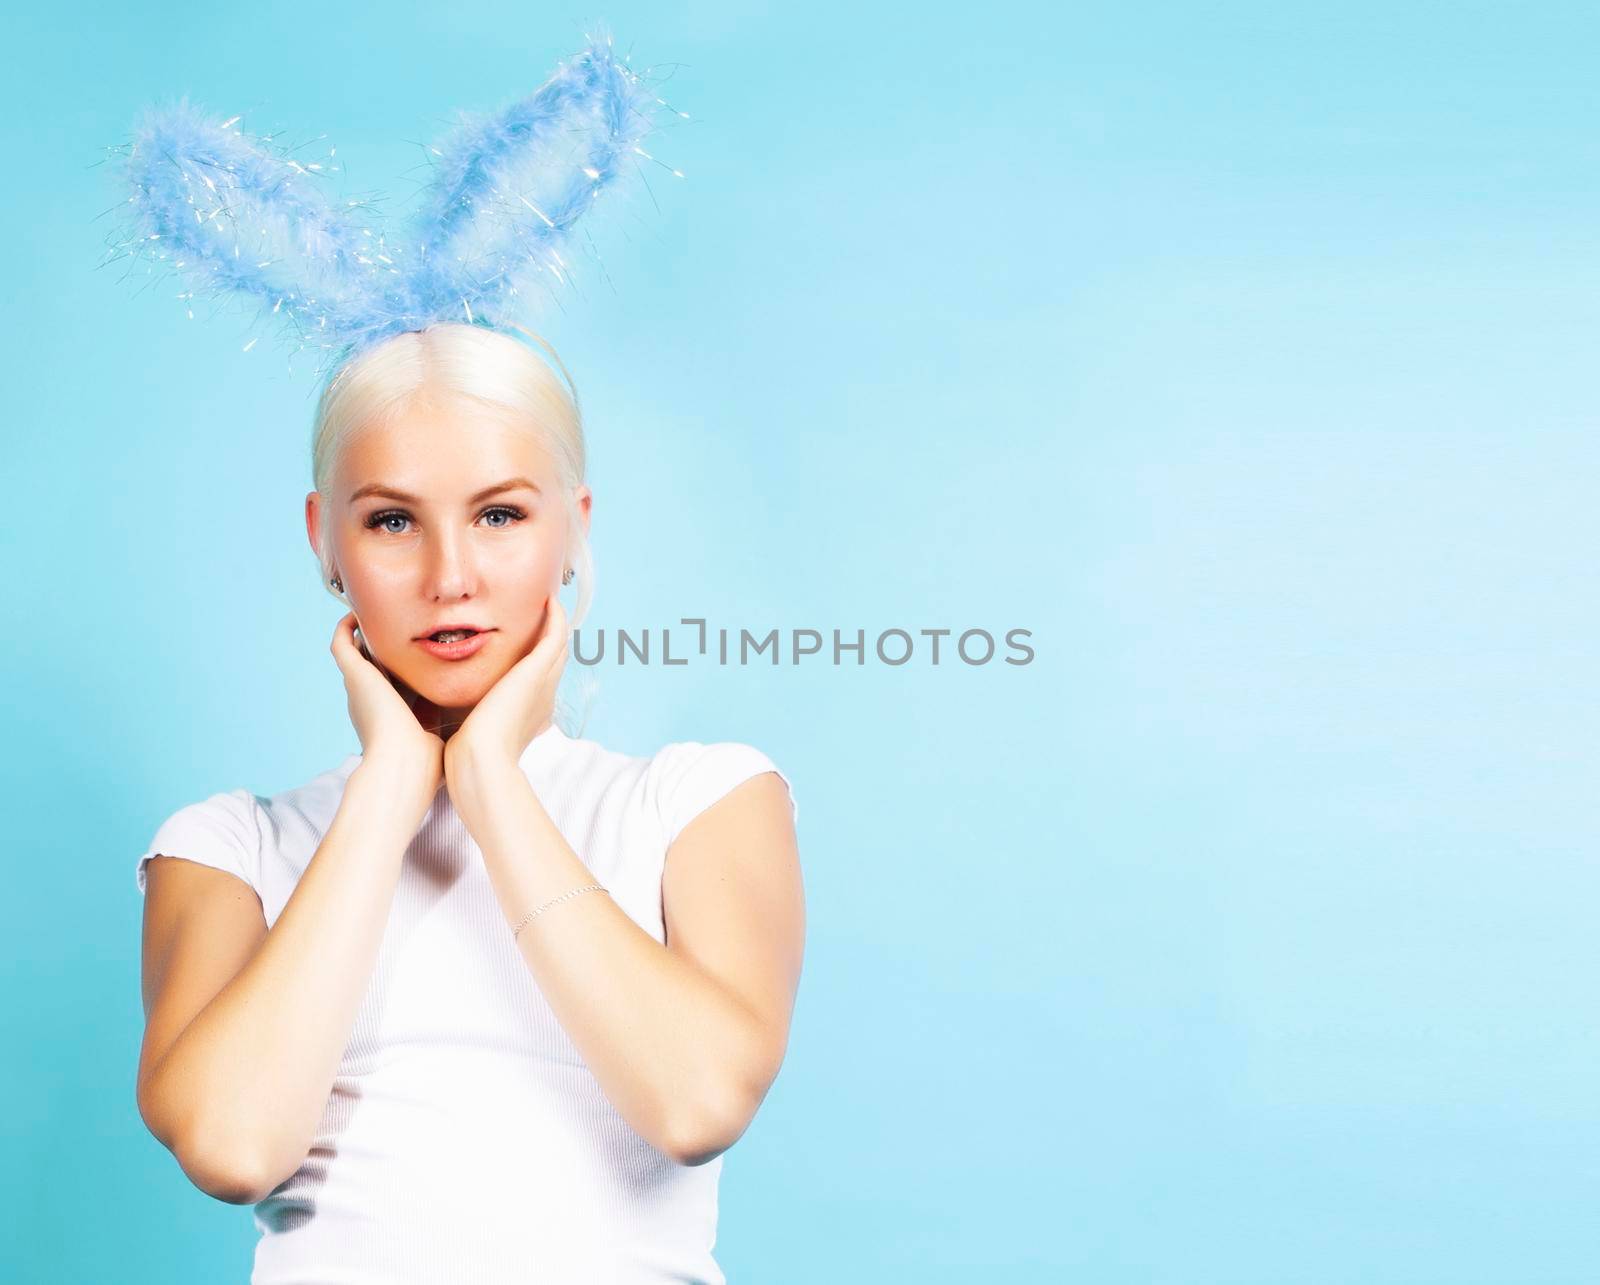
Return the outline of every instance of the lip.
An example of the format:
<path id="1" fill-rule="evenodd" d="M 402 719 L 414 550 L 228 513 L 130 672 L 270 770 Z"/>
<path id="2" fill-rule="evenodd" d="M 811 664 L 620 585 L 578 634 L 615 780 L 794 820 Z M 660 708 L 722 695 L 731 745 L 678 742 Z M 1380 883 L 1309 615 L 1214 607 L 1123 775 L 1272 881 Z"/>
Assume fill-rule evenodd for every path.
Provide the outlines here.
<path id="1" fill-rule="evenodd" d="M 468 638 L 452 643 L 437 642 L 425 637 L 416 640 L 424 649 L 437 658 L 452 661 L 465 660 L 481 650 L 494 630 L 483 630 Z"/>

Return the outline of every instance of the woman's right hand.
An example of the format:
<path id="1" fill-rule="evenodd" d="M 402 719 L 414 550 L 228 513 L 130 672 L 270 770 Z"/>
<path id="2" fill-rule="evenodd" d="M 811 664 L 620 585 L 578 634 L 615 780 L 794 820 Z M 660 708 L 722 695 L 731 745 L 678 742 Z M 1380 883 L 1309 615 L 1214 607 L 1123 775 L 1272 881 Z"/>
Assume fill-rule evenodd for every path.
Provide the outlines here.
<path id="1" fill-rule="evenodd" d="M 424 811 L 444 779 L 444 740 L 421 725 L 409 702 L 382 668 L 356 643 L 357 620 L 353 611 L 338 621 L 330 648 L 345 681 L 350 719 L 361 742 L 363 763 L 382 763 L 402 781 L 415 786 Z"/>

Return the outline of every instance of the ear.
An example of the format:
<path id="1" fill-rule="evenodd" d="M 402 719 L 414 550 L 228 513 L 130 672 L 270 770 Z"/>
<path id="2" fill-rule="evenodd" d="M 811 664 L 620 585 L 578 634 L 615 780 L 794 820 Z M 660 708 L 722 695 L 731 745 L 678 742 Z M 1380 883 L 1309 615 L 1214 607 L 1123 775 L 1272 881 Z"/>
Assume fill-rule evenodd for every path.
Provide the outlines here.
<path id="1" fill-rule="evenodd" d="M 314 552 L 321 561 L 320 537 L 320 493 L 314 490 L 305 497 L 305 520 L 308 539 Z"/>
<path id="2" fill-rule="evenodd" d="M 582 523 L 585 536 L 589 534 L 590 528 L 592 499 L 592 494 L 587 485 L 581 485 L 575 493 L 575 500 Z"/>
<path id="3" fill-rule="evenodd" d="M 635 165 L 635 155 L 652 159 L 638 144 L 652 129 L 654 108 L 664 102 L 625 61 L 616 58 L 610 35 L 602 32 L 581 52 L 562 64 L 542 88 L 494 116 L 460 116 L 453 135 L 433 147 L 434 169 L 416 216 L 414 237 L 420 248 L 413 280 L 417 307 L 426 315 L 461 314 L 470 322 L 474 306 L 498 313 L 524 286 L 565 283 L 568 265 L 563 255 L 572 227 L 590 208 L 601 190 Z"/>

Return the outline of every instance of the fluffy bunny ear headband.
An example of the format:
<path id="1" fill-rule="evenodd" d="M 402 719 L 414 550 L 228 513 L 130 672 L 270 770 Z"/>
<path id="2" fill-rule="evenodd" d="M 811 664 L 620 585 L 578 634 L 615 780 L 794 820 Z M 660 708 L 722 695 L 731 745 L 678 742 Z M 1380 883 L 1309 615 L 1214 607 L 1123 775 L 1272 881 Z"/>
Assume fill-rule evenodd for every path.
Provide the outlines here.
<path id="1" fill-rule="evenodd" d="M 132 220 L 109 241 L 107 263 L 125 257 L 182 271 L 189 287 L 178 296 L 191 308 L 196 291 L 217 299 L 244 297 L 257 301 L 262 322 L 281 321 L 293 351 L 319 350 L 326 370 L 387 337 L 445 318 L 494 326 L 515 311 L 521 289 L 567 281 L 566 251 L 574 224 L 638 157 L 655 161 L 641 146 L 664 102 L 613 50 L 612 38 L 603 32 L 561 65 L 541 89 L 495 115 L 462 117 L 452 136 L 431 148 L 432 173 L 410 226 L 399 235 L 386 230 L 378 212 L 359 200 L 336 204 L 320 189 L 325 169 L 233 128 L 238 119 L 213 120 L 187 103 L 145 109 L 131 142 L 109 150 L 122 154 Z"/>

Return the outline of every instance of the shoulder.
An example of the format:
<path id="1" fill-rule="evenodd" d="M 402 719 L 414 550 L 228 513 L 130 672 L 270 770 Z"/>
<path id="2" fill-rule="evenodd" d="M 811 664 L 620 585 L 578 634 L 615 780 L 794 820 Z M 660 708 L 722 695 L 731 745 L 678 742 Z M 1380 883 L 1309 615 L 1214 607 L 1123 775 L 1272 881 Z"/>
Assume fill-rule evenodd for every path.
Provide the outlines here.
<path id="1" fill-rule="evenodd" d="M 243 787 L 216 792 L 177 808 L 160 823 L 136 863 L 136 883 L 141 893 L 145 892 L 148 861 L 158 855 L 174 856 L 218 868 L 242 878 L 261 894 L 265 853 L 275 852 L 282 829 L 324 822 L 337 807 L 344 785 L 360 758 L 350 754 L 337 767 L 320 773 L 304 784 L 265 797 Z"/>
<path id="2" fill-rule="evenodd" d="M 360 754 L 349 754 L 336 766 L 319 773 L 303 783 L 266 796 L 257 796 L 257 804 L 266 836 L 269 842 L 278 826 L 299 817 L 321 822 L 329 819 L 341 800 L 350 777 L 361 762 Z"/>
<path id="3" fill-rule="evenodd" d="M 781 779 L 789 794 L 791 814 L 797 821 L 798 811 L 791 780 L 767 753 L 748 743 L 736 741 L 700 742 L 670 742 L 650 756 L 645 773 L 646 802 L 659 814 L 668 843 L 672 842 L 690 821 L 745 781 L 764 773 L 772 773 Z"/>
<path id="4" fill-rule="evenodd" d="M 257 888 L 259 881 L 262 823 L 261 800 L 244 788 L 218 792 L 180 807 L 159 824 L 136 865 L 136 884 L 141 893 L 145 892 L 147 861 L 158 855 L 175 856 L 227 871 Z"/>

